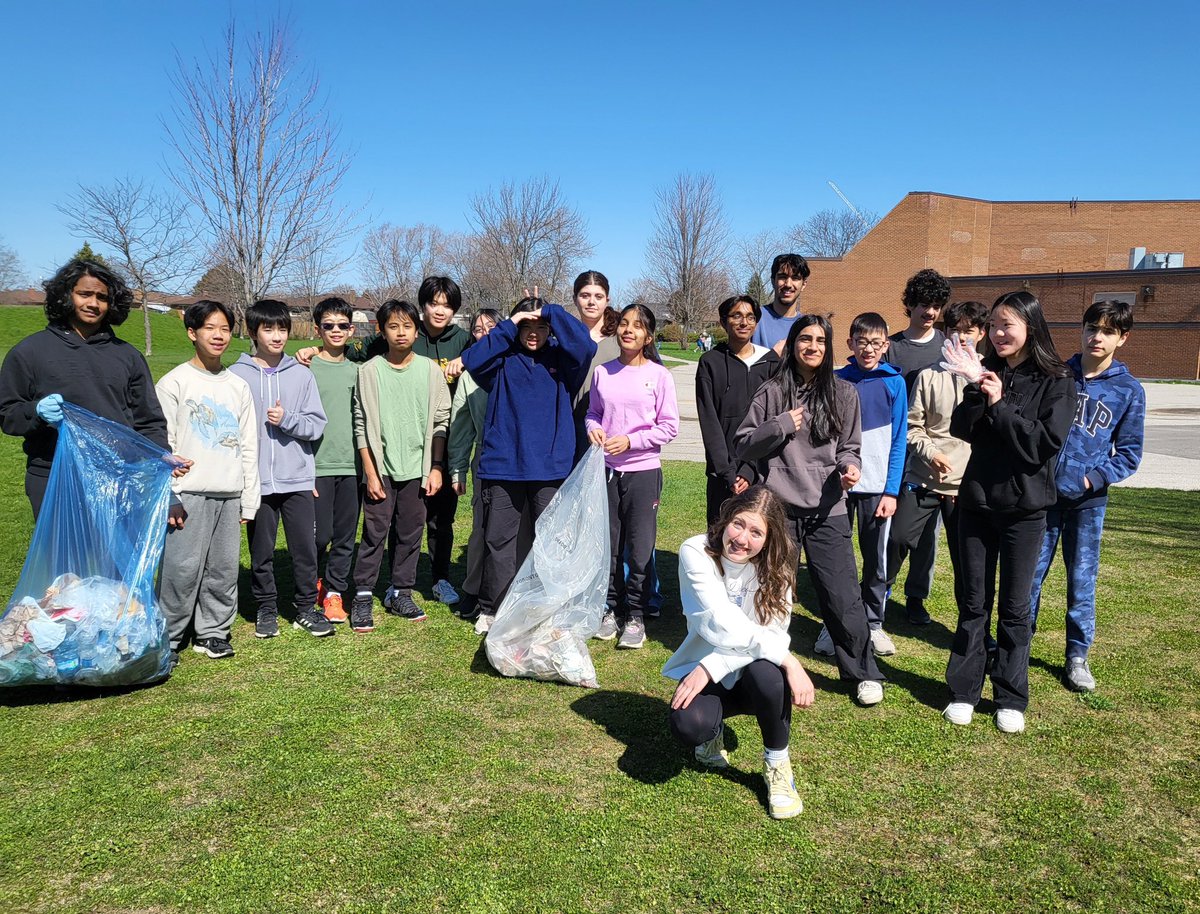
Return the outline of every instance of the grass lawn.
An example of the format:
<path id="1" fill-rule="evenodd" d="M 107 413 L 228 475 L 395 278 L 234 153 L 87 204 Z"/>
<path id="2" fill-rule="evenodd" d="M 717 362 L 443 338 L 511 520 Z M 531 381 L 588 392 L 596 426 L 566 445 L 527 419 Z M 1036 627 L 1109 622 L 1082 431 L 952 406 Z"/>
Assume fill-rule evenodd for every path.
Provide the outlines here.
<path id="1" fill-rule="evenodd" d="M 0 910 L 52 912 L 473 911 L 1174 912 L 1200 909 L 1198 815 L 1200 796 L 1199 636 L 1194 612 L 1200 533 L 1200 494 L 1121 489 L 1111 498 L 1093 663 L 1101 690 L 1080 699 L 1061 687 L 1064 579 L 1057 567 L 1046 587 L 1046 611 L 1032 647 L 1030 724 L 1024 736 L 1004 737 L 982 716 L 966 730 L 942 723 L 943 675 L 953 620 L 948 562 L 943 548 L 931 606 L 936 622 L 921 629 L 895 624 L 898 654 L 881 664 L 891 682 L 882 706 L 857 709 L 831 663 L 810 654 L 817 627 L 811 590 L 801 581 L 792 639 L 819 688 L 816 705 L 793 722 L 792 754 L 807 810 L 789 823 L 767 818 L 759 775 L 761 742 L 752 719 L 735 719 L 733 766 L 725 775 L 697 770 L 664 727 L 671 686 L 658 671 L 684 633 L 677 602 L 676 548 L 704 524 L 702 466 L 670 462 L 660 521 L 658 560 L 667 606 L 642 652 L 595 647 L 599 690 L 503 679 L 491 672 L 476 635 L 430 599 L 428 622 L 415 624 L 379 614 L 376 633 L 316 640 L 287 628 L 277 640 L 257 641 L 246 618 L 234 624 L 235 660 L 215 662 L 189 652 L 165 685 L 113 693 L 0 690 L 0 860 Z M 11 593 L 30 534 L 19 440 L 1 437 L 0 592 Z M 177 319 L 158 316 L 156 376 L 188 356 Z M 0 351 L 40 325 L 34 310 L 5 309 Z M 465 543 L 467 510 L 457 526 Z"/>

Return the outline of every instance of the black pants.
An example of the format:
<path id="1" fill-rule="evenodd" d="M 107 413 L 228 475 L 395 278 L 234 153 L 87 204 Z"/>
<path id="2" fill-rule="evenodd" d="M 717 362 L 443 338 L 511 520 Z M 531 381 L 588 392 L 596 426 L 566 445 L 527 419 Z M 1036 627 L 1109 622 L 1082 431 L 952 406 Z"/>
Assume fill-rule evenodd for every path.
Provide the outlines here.
<path id="1" fill-rule="evenodd" d="M 454 539 L 454 521 L 459 499 L 448 479 L 433 496 L 424 498 L 425 506 L 428 547 L 432 568 L 432 581 L 449 580 L 451 559 Z"/>
<path id="2" fill-rule="evenodd" d="M 792 535 L 807 557 L 807 567 L 818 598 L 823 620 L 834 643 L 835 657 L 842 680 L 862 681 L 883 679 L 875 660 L 865 610 L 862 603 L 848 514 L 834 516 L 810 515 L 790 517 Z"/>
<path id="3" fill-rule="evenodd" d="M 48 476 L 33 475 L 27 471 L 25 478 L 25 491 L 30 502 L 35 523 L 38 519 L 48 484 Z"/>
<path id="4" fill-rule="evenodd" d="M 529 550 L 529 544 L 523 542 L 519 534 L 524 522 L 528 522 L 531 528 L 562 484 L 562 480 L 548 481 L 481 480 L 486 550 L 479 601 L 480 613 L 494 616 Z"/>
<path id="5" fill-rule="evenodd" d="M 356 476 L 325 476 L 316 478 L 317 499 L 315 505 L 316 531 L 316 546 L 319 565 L 321 558 L 326 558 L 324 576 L 327 591 L 335 593 L 345 593 L 348 589 L 360 507 L 360 483 Z"/>
<path id="6" fill-rule="evenodd" d="M 946 675 L 953 701 L 977 705 L 982 693 L 986 664 L 985 638 L 987 633 L 986 581 L 988 570 L 998 563 L 1000 572 L 997 609 L 997 659 L 992 675 L 994 699 L 998 708 L 1024 711 L 1028 704 L 1028 670 L 1031 634 L 1031 588 L 1046 527 L 1046 512 L 1008 516 L 994 511 L 982 512 L 960 508 L 958 519 L 959 546 L 963 568 L 963 596 Z"/>
<path id="7" fill-rule="evenodd" d="M 657 528 L 657 517 L 663 481 L 661 468 L 630 472 L 607 471 L 611 559 L 607 609 L 619 615 L 625 610 L 627 619 L 643 619 L 652 590 L 650 573 L 654 553 Z"/>
<path id="8" fill-rule="evenodd" d="M 278 609 L 278 596 L 274 570 L 274 558 L 279 525 L 282 520 L 288 552 L 292 558 L 294 583 L 294 606 L 297 612 L 314 609 L 317 593 L 317 555 L 315 537 L 315 508 L 312 490 L 298 492 L 264 495 L 254 520 L 247 524 L 251 565 L 251 589 L 258 608 Z"/>
<path id="9" fill-rule="evenodd" d="M 697 746 L 713 738 L 726 718 L 746 714 L 756 715 L 765 748 L 773 750 L 788 749 L 792 708 L 792 698 L 785 674 L 781 668 L 770 661 L 760 659 L 752 662 L 741 671 L 741 675 L 730 690 L 713 681 L 684 708 L 670 711 L 669 726 L 676 739 L 688 746 Z"/>
<path id="10" fill-rule="evenodd" d="M 952 560 L 957 553 L 956 537 L 949 533 L 949 514 L 954 502 L 953 496 L 935 494 L 926 488 L 910 489 L 905 485 L 900 494 L 889 537 L 887 563 L 887 589 L 892 590 L 905 558 L 909 559 L 909 569 L 904 588 L 904 594 L 907 600 L 926 600 L 930 594 L 936 558 L 938 518 L 939 510 L 947 528 Z"/>
<path id="11" fill-rule="evenodd" d="M 732 497 L 732 491 L 722 478 L 706 476 L 706 493 L 707 523 L 709 527 L 716 522 L 721 507 L 728 498 Z"/>
<path id="12" fill-rule="evenodd" d="M 381 479 L 386 497 L 379 502 L 363 498 L 363 530 L 354 572 L 354 581 L 357 592 L 374 592 L 390 533 L 393 544 L 390 578 L 390 585 L 405 593 L 410 593 L 415 583 L 422 535 L 425 523 L 425 505 L 421 495 L 422 488 L 420 478 L 399 482 L 385 476 Z"/>

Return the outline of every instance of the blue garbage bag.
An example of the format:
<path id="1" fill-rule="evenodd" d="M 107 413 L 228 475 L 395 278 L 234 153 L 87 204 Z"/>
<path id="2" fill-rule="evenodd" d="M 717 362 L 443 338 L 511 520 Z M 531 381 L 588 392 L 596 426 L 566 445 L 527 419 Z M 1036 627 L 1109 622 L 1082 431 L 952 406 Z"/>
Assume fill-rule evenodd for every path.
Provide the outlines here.
<path id="1" fill-rule="evenodd" d="M 0 617 L 0 685 L 19 686 L 47 683 L 105 686 L 131 685 L 162 679 L 169 673 L 170 648 L 165 622 L 156 600 L 154 582 L 164 545 L 173 464 L 168 453 L 138 433 L 68 402 L 63 404 L 64 417 L 42 507 L 16 590 Z"/>

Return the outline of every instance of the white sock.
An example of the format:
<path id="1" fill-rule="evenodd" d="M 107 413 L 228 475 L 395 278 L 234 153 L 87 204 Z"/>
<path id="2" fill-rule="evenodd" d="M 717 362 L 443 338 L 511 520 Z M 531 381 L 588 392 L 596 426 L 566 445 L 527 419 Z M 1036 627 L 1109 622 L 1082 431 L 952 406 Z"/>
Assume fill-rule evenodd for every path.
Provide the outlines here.
<path id="1" fill-rule="evenodd" d="M 356 593 L 357 596 L 372 596 L 372 591 L 368 590 L 358 590 Z"/>
<path id="2" fill-rule="evenodd" d="M 789 761 L 789 748 L 781 749 L 764 749 L 764 758 L 766 762 L 773 765 Z"/>

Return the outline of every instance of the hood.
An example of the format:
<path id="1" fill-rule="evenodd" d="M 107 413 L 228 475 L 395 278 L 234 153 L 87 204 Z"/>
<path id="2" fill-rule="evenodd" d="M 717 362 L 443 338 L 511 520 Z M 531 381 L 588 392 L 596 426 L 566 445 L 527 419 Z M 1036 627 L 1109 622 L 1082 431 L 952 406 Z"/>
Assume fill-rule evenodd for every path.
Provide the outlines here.
<path id="1" fill-rule="evenodd" d="M 468 336 L 468 332 L 456 323 L 450 323 L 446 329 L 438 336 L 436 340 L 431 337 L 426 330 L 423 321 L 418 326 L 418 334 L 431 344 L 435 345 L 446 343 L 455 342 L 460 338 Z"/>
<path id="2" fill-rule="evenodd" d="M 1127 367 L 1124 363 L 1114 359 L 1108 368 L 1097 377 L 1085 379 L 1089 382 L 1112 379 L 1130 373 Z M 1077 353 L 1066 362 L 1076 381 L 1084 381 L 1082 363 L 1082 355 Z"/>
<path id="3" fill-rule="evenodd" d="M 49 323 L 46 327 L 70 347 L 77 348 L 86 345 L 98 345 L 111 342 L 116 339 L 110 326 L 106 325 L 102 327 L 86 340 L 64 324 L 58 323 Z"/>
<path id="4" fill-rule="evenodd" d="M 902 374 L 895 366 L 882 362 L 870 371 L 863 370 L 858 364 L 854 357 L 850 355 L 846 365 L 837 373 L 844 379 L 853 383 L 868 378 L 876 378 L 894 376 L 898 376 Z"/>
<path id="5" fill-rule="evenodd" d="M 249 354 L 243 353 L 239 357 L 234 364 L 248 366 L 254 370 L 261 373 L 266 373 L 264 367 L 258 364 Z M 285 354 L 281 361 L 274 371 L 277 374 L 285 370 L 298 366 L 299 364 L 294 358 Z"/>

